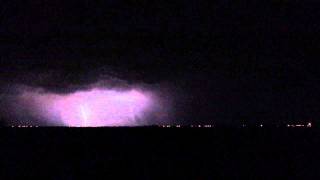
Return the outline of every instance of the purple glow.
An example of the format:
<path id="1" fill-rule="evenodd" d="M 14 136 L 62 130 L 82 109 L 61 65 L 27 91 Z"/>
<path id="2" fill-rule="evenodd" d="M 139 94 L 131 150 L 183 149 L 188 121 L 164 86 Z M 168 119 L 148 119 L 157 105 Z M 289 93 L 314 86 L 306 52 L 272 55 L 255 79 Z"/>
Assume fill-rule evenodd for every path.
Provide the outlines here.
<path id="1" fill-rule="evenodd" d="M 33 115 L 39 117 L 43 117 L 52 121 L 59 121 L 67 126 L 87 127 L 108 126 L 133 126 L 137 125 L 136 119 L 143 118 L 145 111 L 150 110 L 154 102 L 153 102 L 151 94 L 137 90 L 123 91 L 100 89 L 93 89 L 88 91 L 81 91 L 66 95 L 62 95 L 49 93 L 36 93 L 26 92 L 21 95 L 22 100 L 31 104 L 32 106 Z"/>
<path id="2" fill-rule="evenodd" d="M 71 126 L 117 126 L 126 124 L 129 125 L 133 125 L 135 117 L 142 113 L 143 110 L 147 107 L 148 103 L 148 98 L 143 94 L 133 90 L 126 92 L 107 91 L 99 90 L 94 90 L 87 92 L 78 92 L 54 102 L 53 106 L 53 110 L 59 113 L 60 117 L 65 124 Z"/>

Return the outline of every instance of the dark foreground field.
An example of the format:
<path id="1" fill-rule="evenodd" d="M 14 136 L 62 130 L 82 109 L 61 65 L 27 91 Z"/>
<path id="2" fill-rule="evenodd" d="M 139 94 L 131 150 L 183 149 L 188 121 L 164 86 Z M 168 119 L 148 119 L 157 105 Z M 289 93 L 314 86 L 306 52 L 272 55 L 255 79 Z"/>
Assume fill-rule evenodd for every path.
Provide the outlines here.
<path id="1" fill-rule="evenodd" d="M 280 128 L 260 128 L 253 129 L 245 128 L 241 129 L 231 128 L 218 129 L 214 128 L 198 129 L 182 128 L 178 129 L 164 128 L 0 128 L 1 175 L 13 177 L 23 177 L 27 179 L 32 176 L 46 176 L 46 179 L 75 179 L 79 175 L 93 179 L 109 179 L 101 177 L 128 177 L 125 179 L 166 179 L 170 178 L 181 179 L 207 179 L 231 177 L 237 178 L 243 176 L 255 179 L 260 177 L 273 178 L 277 177 L 286 178 L 291 177 L 306 178 L 316 178 L 320 164 L 320 150 L 319 146 L 320 136 L 320 130 L 313 128 L 298 129 Z"/>

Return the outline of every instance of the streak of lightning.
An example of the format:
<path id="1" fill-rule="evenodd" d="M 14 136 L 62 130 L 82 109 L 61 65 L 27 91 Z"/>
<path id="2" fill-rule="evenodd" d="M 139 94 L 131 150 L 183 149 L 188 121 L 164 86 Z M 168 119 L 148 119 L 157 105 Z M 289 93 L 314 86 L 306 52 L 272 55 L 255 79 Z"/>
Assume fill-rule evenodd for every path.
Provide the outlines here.
<path id="1" fill-rule="evenodd" d="M 81 104 L 80 109 L 83 122 L 82 120 L 82 126 L 86 127 L 87 126 L 88 116 L 87 111 L 86 113 L 86 108 L 82 105 Z"/>

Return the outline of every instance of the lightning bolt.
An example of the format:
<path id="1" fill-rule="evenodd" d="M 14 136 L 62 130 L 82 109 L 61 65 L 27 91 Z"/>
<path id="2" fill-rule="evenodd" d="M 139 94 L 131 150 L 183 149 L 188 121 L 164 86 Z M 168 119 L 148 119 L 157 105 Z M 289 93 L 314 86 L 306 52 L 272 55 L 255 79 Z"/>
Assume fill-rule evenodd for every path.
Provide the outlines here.
<path id="1" fill-rule="evenodd" d="M 83 122 L 82 120 L 82 126 L 86 127 L 87 126 L 88 116 L 87 111 L 86 113 L 86 108 L 82 105 L 81 104 L 80 109 Z"/>

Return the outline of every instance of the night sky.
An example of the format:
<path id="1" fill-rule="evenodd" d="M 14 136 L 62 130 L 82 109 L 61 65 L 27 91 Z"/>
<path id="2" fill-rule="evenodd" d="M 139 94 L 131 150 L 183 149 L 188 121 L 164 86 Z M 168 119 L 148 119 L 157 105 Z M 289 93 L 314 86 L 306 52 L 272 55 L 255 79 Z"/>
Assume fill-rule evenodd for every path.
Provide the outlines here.
<path id="1" fill-rule="evenodd" d="M 106 87 L 126 90 L 136 86 L 155 92 L 163 101 L 162 105 L 171 108 L 159 114 L 169 119 L 162 123 L 197 124 L 223 123 L 231 125 L 243 122 L 254 123 L 278 123 L 316 121 L 320 117 L 319 94 L 320 87 L 319 80 L 318 60 L 320 23 L 319 3 L 315 1 L 271 1 L 267 3 L 259 2 L 235 2 L 227 0 L 215 1 L 211 3 L 201 3 L 197 1 L 190 1 L 179 4 L 172 1 L 134 1 L 123 3 L 116 1 L 104 1 L 96 2 L 86 1 L 35 0 L 27 2 L 14 3 L 10 1 L 3 2 L 0 7 L 0 96 L 0 111 L 1 123 L 10 124 L 16 118 L 25 119 L 15 115 L 12 99 L 19 94 L 21 89 L 32 91 L 41 90 L 48 93 L 63 95 L 87 89 L 94 84 L 103 82 Z"/>

